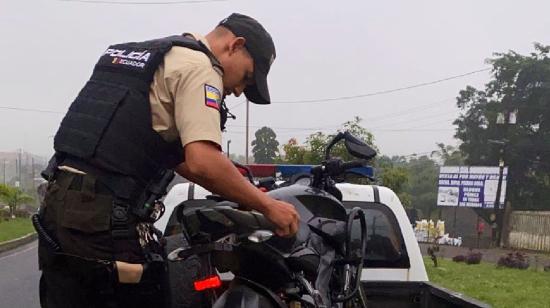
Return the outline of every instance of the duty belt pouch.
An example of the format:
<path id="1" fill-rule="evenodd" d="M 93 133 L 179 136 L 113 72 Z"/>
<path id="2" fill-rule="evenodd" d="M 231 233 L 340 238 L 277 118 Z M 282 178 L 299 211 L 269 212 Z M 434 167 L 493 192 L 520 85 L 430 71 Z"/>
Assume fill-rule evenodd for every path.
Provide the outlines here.
<path id="1" fill-rule="evenodd" d="M 70 254 L 92 258 L 108 260 L 112 259 L 112 252 L 113 246 L 110 231 L 110 224 L 113 198 L 109 195 L 96 193 L 96 178 L 90 175 L 74 175 L 72 182 L 69 186 L 64 197 L 63 208 L 58 217 L 60 227 L 58 230 L 58 238 L 64 252 Z"/>
<path id="2" fill-rule="evenodd" d="M 121 240 L 128 239 L 130 235 L 129 224 L 129 202 L 117 197 L 113 200 L 112 207 L 111 228 L 111 232 L 114 240 Z"/>
<path id="3" fill-rule="evenodd" d="M 110 233 L 113 243 L 113 251 L 115 260 L 123 261 L 133 263 L 142 263 L 146 261 L 141 247 L 139 243 L 136 227 L 137 223 L 135 215 L 132 214 L 131 209 L 133 205 L 132 201 L 115 197 L 112 203 L 111 224 Z"/>
<path id="4" fill-rule="evenodd" d="M 65 196 L 69 186 L 73 178 L 73 174 L 64 174 L 54 180 L 52 179 L 48 184 L 43 204 L 39 213 L 39 223 L 41 228 L 46 232 L 49 237 L 59 245 L 58 235 L 59 231 L 59 223 L 60 219 L 63 215 L 63 205 Z M 51 266 L 55 263 L 56 253 L 43 238 L 39 237 L 38 254 L 39 258 L 39 268 L 42 269 Z"/>

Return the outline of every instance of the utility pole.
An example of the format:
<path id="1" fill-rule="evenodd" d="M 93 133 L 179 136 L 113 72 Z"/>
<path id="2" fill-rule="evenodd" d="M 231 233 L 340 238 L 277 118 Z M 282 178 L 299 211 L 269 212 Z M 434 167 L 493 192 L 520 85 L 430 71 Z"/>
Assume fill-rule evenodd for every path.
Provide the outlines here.
<path id="1" fill-rule="evenodd" d="M 459 202 L 454 208 L 454 212 L 453 229 L 453 237 L 457 237 L 456 225 L 457 221 L 457 210 L 459 206 Z"/>
<path id="2" fill-rule="evenodd" d="M 4 158 L 3 163 L 3 184 L 6 184 L 6 161 Z"/>
<path id="3" fill-rule="evenodd" d="M 17 187 L 21 187 L 22 185 L 22 150 L 20 147 L 18 155 L 18 182 L 16 186 Z"/>
<path id="4" fill-rule="evenodd" d="M 503 216 L 507 202 L 505 202 L 503 209 L 500 209 L 500 204 L 502 189 L 503 174 L 505 163 L 505 153 L 506 147 L 509 142 L 506 138 L 508 134 L 509 125 L 516 124 L 517 110 L 512 112 L 505 110 L 505 112 L 498 115 L 496 125 L 500 124 L 503 125 L 503 138 L 500 140 L 487 140 L 491 143 L 494 143 L 500 145 L 499 154 L 499 172 L 496 195 L 494 205 L 494 210 L 496 229 L 495 247 L 502 246 L 502 235 L 505 230 L 503 229 L 504 218 Z"/>
<path id="5" fill-rule="evenodd" d="M 494 211 L 495 211 L 497 227 L 498 227 L 496 240 L 495 247 L 498 247 L 502 234 L 503 229 L 502 226 L 503 219 L 502 218 L 502 211 L 500 208 L 500 203 L 502 186 L 502 182 L 504 166 L 504 144 L 500 148 L 499 169 L 499 174 L 496 195 L 496 199 L 494 205 Z"/>
<path id="6" fill-rule="evenodd" d="M 32 180 L 32 184 L 33 192 L 34 192 L 36 187 L 35 186 L 35 178 L 34 161 L 34 157 L 31 156 L 31 168 Z"/>
<path id="7" fill-rule="evenodd" d="M 227 140 L 227 153 L 226 153 L 228 158 L 230 158 L 230 146 L 231 140 Z"/>
<path id="8" fill-rule="evenodd" d="M 250 106 L 249 101 L 250 100 L 246 99 L 246 137 L 245 156 L 245 161 L 248 166 L 249 163 L 249 104 Z"/>

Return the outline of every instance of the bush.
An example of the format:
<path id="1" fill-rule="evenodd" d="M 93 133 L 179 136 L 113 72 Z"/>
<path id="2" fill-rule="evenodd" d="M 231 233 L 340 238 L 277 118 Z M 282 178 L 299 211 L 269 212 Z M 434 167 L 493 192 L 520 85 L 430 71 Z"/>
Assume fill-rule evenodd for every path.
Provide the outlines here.
<path id="1" fill-rule="evenodd" d="M 529 266 L 529 260 L 526 254 L 525 254 L 521 252 L 510 252 L 505 255 L 500 257 L 497 264 L 497 267 L 503 267 L 521 269 L 527 269 Z"/>
<path id="2" fill-rule="evenodd" d="M 30 218 L 30 214 L 29 212 L 25 210 L 21 210 L 17 209 L 14 214 L 15 214 L 16 217 L 25 218 Z"/>
<path id="3" fill-rule="evenodd" d="M 466 257 L 465 259 L 465 263 L 468 264 L 480 264 L 480 263 L 482 259 L 482 253 L 480 252 L 476 252 L 470 251 Z"/>
<path id="4" fill-rule="evenodd" d="M 453 257 L 452 260 L 452 261 L 457 262 L 465 262 L 466 258 L 466 256 L 462 255 L 457 255 Z"/>

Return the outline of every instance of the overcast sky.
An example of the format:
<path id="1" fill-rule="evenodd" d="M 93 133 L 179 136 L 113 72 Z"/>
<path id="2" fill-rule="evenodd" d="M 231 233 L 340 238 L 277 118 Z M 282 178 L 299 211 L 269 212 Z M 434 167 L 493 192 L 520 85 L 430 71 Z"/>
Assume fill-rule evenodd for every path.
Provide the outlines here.
<path id="1" fill-rule="evenodd" d="M 279 0 L 275 1 L 231 0 L 206 3 L 149 5 L 88 3 L 52 0 L 0 0 L 0 151 L 11 151 L 19 148 L 46 156 L 52 153 L 52 139 L 67 108 L 89 76 L 99 55 L 112 43 L 145 40 L 185 32 L 206 33 L 231 12 L 240 12 L 257 18 L 273 36 L 277 50 L 277 57 L 269 76 L 272 101 L 279 102 L 354 96 L 428 82 L 487 68 L 485 61 L 494 52 L 513 50 L 523 53 L 531 52 L 533 41 L 548 44 L 550 1 L 484 1 L 478 0 L 462 1 L 364 1 Z M 384 155 L 405 155 L 430 152 L 436 148 L 436 142 L 456 145 L 452 122 L 458 115 L 455 100 L 459 90 L 468 85 L 480 87 L 490 79 L 488 71 L 427 86 L 388 94 L 354 99 L 302 104 L 273 104 L 269 106 L 251 106 L 251 138 L 257 128 L 264 125 L 274 127 L 280 143 L 286 143 L 290 137 L 297 137 L 300 142 L 316 129 L 331 133 L 342 123 L 358 116 L 364 119 L 363 125 L 374 134 L 376 143 Z M 227 99 L 229 107 L 239 105 L 233 111 L 239 119 L 228 123 L 230 127 L 224 135 L 224 150 L 226 139 L 232 139 L 231 152 L 244 154 L 244 134 L 245 116 L 244 97 Z M 5 107 L 27 108 L 58 112 L 54 113 L 10 110 Z"/>

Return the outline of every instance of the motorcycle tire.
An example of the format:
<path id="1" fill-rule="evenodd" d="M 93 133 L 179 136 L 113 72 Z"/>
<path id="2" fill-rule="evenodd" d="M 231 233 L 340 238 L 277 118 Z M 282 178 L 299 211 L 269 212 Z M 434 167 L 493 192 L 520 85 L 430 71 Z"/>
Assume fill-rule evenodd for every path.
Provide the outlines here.
<path id="1" fill-rule="evenodd" d="M 229 288 L 229 289 L 224 292 L 213 305 L 212 308 L 281 308 L 286 306 L 279 305 L 271 298 L 244 284 L 233 282 Z"/>

